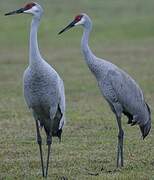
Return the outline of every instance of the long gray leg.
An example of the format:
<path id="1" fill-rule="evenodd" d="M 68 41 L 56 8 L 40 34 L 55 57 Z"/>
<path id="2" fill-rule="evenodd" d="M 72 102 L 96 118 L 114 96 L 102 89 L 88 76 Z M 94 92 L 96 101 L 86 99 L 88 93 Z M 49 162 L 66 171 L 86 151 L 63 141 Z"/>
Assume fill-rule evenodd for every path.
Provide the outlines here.
<path id="1" fill-rule="evenodd" d="M 116 114 L 116 117 L 118 125 L 119 130 L 118 137 L 118 141 L 117 156 L 117 169 L 119 167 L 123 167 L 123 142 L 124 132 L 122 128 L 121 121 L 121 116 L 117 116 Z"/>
<path id="2" fill-rule="evenodd" d="M 36 124 L 37 138 L 37 142 L 39 146 L 40 152 L 41 161 L 42 171 L 42 176 L 45 177 L 44 170 L 43 156 L 42 149 L 42 140 L 39 129 L 38 120 L 35 120 Z"/>
<path id="3" fill-rule="evenodd" d="M 49 161 L 50 157 L 50 152 L 52 140 L 52 137 L 51 132 L 48 136 L 47 134 L 47 140 L 48 150 L 47 159 L 46 172 L 46 178 L 48 174 Z"/>

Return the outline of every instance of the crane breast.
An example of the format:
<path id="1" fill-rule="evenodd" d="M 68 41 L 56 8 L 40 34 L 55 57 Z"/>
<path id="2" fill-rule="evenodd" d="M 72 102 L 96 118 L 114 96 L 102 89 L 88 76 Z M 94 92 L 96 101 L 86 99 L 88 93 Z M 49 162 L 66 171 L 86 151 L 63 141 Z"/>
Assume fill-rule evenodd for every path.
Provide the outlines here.
<path id="1" fill-rule="evenodd" d="M 45 73 L 41 71 L 37 72 L 39 73 L 34 73 L 29 69 L 25 72 L 24 77 L 24 93 L 25 99 L 29 107 L 37 106 L 39 105 L 50 106 L 53 104 L 55 104 L 56 100 L 58 103 L 58 92 L 59 94 L 58 87 L 57 76 L 56 74 L 52 74 L 47 72 Z"/>

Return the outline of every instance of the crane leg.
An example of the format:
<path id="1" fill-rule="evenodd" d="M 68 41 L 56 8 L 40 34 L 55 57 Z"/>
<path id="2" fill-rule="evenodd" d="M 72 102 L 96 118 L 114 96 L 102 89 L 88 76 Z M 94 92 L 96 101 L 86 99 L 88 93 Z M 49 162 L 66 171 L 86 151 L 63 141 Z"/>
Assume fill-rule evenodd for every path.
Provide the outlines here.
<path id="1" fill-rule="evenodd" d="M 50 152 L 52 140 L 52 137 L 51 132 L 48 136 L 47 134 L 47 139 L 48 151 L 47 158 L 46 171 L 46 178 L 48 174 L 49 161 L 50 157 Z"/>
<path id="2" fill-rule="evenodd" d="M 40 152 L 41 161 L 42 171 L 42 176 L 45 177 L 44 170 L 43 156 L 42 149 L 42 140 L 39 129 L 38 120 L 34 121 L 36 122 L 36 126 L 37 136 L 37 142 L 39 146 Z"/>
<path id="3" fill-rule="evenodd" d="M 121 121 L 121 115 L 119 118 L 117 115 L 117 120 L 119 131 L 118 136 L 118 140 L 117 155 L 117 169 L 119 167 L 123 167 L 123 142 L 124 132 L 122 128 Z"/>

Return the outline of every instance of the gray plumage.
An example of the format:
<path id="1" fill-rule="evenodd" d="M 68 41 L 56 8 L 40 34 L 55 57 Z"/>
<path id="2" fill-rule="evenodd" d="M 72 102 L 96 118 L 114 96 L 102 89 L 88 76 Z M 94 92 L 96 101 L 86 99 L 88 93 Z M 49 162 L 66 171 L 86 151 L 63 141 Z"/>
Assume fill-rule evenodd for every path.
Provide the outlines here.
<path id="1" fill-rule="evenodd" d="M 65 122 L 65 100 L 64 85 L 62 80 L 58 74 L 41 56 L 38 46 L 37 37 L 37 33 L 41 18 L 43 13 L 43 9 L 39 4 L 35 3 L 28 3 L 25 7 L 18 10 L 5 14 L 7 15 L 23 13 L 32 14 L 33 16 L 31 27 L 30 36 L 29 59 L 29 67 L 25 70 L 23 78 L 24 80 L 24 95 L 27 105 L 31 109 L 36 122 L 37 137 L 37 141 L 39 145 L 40 151 L 42 170 L 42 174 L 47 177 L 49 160 L 50 151 L 50 147 L 52 142 L 52 136 L 57 136 L 60 140 L 63 126 Z M 42 151 L 42 141 L 39 129 L 40 127 L 44 127 L 47 137 L 48 153 L 47 160 L 46 175 L 44 172 L 44 167 Z"/>
<path id="2" fill-rule="evenodd" d="M 95 77 L 101 92 L 104 97 L 109 104 L 116 117 L 119 129 L 118 140 L 118 148 L 117 163 L 117 167 L 123 166 L 123 139 L 124 133 L 122 129 L 121 120 L 122 113 L 128 117 L 128 123 L 132 125 L 138 124 L 142 133 L 143 139 L 147 136 L 150 130 L 151 126 L 151 118 L 150 109 L 148 105 L 145 101 L 142 91 L 136 82 L 125 72 L 119 68 L 115 65 L 103 59 L 96 57 L 92 52 L 88 45 L 89 35 L 92 28 L 92 22 L 88 15 L 84 14 L 79 14 L 81 15 L 76 16 L 73 22 L 72 22 L 65 28 L 58 33 L 60 34 L 65 31 L 74 26 L 79 25 L 83 26 L 84 30 L 81 42 L 81 49 L 85 60 L 89 68 Z"/>
<path id="3" fill-rule="evenodd" d="M 30 39 L 29 60 L 29 65 L 27 69 L 25 70 L 23 80 L 24 78 L 24 96 L 29 108 L 31 108 L 33 112 L 35 115 L 35 119 L 40 121 L 40 124 L 45 128 L 47 135 L 51 130 L 52 134 L 52 135 L 56 135 L 57 131 L 62 128 L 64 123 L 65 101 L 64 87 L 63 82 L 59 75 L 58 74 L 41 56 L 39 50 L 37 40 L 37 31 L 43 11 L 40 5 L 36 4 L 36 5 L 39 10 L 39 16 L 34 16 L 31 25 Z M 56 116 L 55 118 L 56 113 L 61 113 L 63 118 L 59 119 L 58 118 L 59 123 L 55 122 Z M 58 125 L 57 127 L 54 125 L 55 123 Z M 54 126 L 56 129 L 53 129 Z M 51 123 L 51 128 L 50 126 Z"/>
<path id="4" fill-rule="evenodd" d="M 34 114 L 34 118 L 40 121 L 40 125 L 45 128 L 46 134 L 48 135 L 51 131 L 53 136 L 57 136 L 56 135 L 60 129 L 61 130 L 64 124 L 65 101 L 63 82 L 59 76 L 50 65 L 45 62 L 42 61 L 34 66 L 29 66 L 26 70 L 24 74 L 24 96 L 29 108 L 31 108 Z M 57 119 L 57 116 L 60 116 L 60 114 L 63 116 Z M 50 126 L 51 123 L 51 128 Z"/>

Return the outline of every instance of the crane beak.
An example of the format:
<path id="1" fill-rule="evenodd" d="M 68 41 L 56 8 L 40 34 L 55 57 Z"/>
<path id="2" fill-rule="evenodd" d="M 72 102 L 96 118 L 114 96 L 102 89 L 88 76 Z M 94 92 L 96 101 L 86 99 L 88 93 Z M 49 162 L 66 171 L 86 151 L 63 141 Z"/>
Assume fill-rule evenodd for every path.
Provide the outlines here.
<path id="1" fill-rule="evenodd" d="M 75 20 L 73 21 L 63 29 L 57 34 L 61 34 L 66 31 L 75 26 L 76 22 Z"/>
<path id="2" fill-rule="evenodd" d="M 23 13 L 25 9 L 24 8 L 20 8 L 20 9 L 13 11 L 10 12 L 5 14 L 5 16 L 17 14 L 19 14 Z"/>

